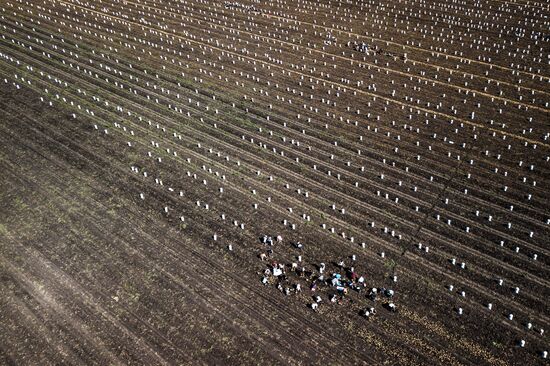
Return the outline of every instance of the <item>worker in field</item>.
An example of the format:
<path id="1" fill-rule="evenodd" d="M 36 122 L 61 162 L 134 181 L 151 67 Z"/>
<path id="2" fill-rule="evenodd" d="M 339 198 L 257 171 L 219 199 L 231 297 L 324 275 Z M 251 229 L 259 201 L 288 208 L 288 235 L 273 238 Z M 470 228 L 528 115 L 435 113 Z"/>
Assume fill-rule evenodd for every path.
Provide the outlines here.
<path id="1" fill-rule="evenodd" d="M 373 287 L 370 291 L 368 295 L 368 297 L 371 299 L 369 300 L 376 301 L 377 299 L 378 293 L 378 289 Z"/>
<path id="2" fill-rule="evenodd" d="M 363 316 L 367 319 L 376 314 L 375 308 L 372 307 L 364 310 L 363 311 Z"/>
<path id="3" fill-rule="evenodd" d="M 310 291 L 315 292 L 317 289 L 317 283 L 315 280 L 311 283 L 310 287 Z"/>

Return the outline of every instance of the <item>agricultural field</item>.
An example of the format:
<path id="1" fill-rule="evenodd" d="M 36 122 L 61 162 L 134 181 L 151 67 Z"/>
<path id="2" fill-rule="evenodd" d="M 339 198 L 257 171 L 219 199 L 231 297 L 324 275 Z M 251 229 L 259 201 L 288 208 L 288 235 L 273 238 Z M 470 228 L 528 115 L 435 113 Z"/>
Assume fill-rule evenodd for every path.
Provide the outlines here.
<path id="1" fill-rule="evenodd" d="M 33 365 L 81 364 L 344 365 L 542 365 L 548 362 L 550 314 L 550 2 L 523 0 L 235 1 L 191 0 L 2 0 L 0 12 L 0 364 Z"/>

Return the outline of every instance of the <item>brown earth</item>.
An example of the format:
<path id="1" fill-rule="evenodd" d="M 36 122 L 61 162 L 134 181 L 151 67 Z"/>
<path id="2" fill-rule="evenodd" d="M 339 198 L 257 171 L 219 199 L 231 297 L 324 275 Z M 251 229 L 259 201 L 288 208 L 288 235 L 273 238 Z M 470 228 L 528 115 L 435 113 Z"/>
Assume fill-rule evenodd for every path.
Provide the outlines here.
<path id="1" fill-rule="evenodd" d="M 260 14 L 225 9 L 219 3 L 181 2 L 103 3 L 101 7 L 70 1 L 43 3 L 6 2 L 1 23 L 8 31 L 0 41 L 1 58 L 0 239 L 1 282 L 0 354 L 5 364 L 315 364 L 510 364 L 543 362 L 539 354 L 548 347 L 549 308 L 549 209 L 547 119 L 545 83 L 532 78 L 521 90 L 506 82 L 510 70 L 499 57 L 489 75 L 504 82 L 498 88 L 477 70 L 465 65 L 464 75 L 434 79 L 433 67 L 454 68 L 453 59 L 431 59 L 432 66 L 374 55 L 360 63 L 341 40 L 321 50 L 324 37 L 298 4 L 291 11 L 273 3 Z M 390 287 L 396 291 L 397 314 L 368 299 L 365 290 L 348 294 L 340 305 L 328 302 L 335 289 L 321 283 L 315 293 L 308 289 L 324 261 L 328 274 L 341 271 L 336 263 L 342 260 L 366 279 L 367 287 Z M 259 280 L 270 262 L 295 263 L 301 254 L 306 276 L 288 271 L 283 287 L 301 285 L 304 291 L 286 296 L 272 283 L 264 287 Z M 284 236 L 267 263 L 258 258 L 267 249 L 258 239 L 265 234 Z M 477 120 L 470 120 L 467 107 L 481 101 Z M 321 29 L 359 28 L 332 20 Z M 307 307 L 318 294 L 324 298 L 318 313 Z M 378 314 L 367 321 L 360 312 L 373 305 Z M 464 270 L 450 264 L 451 257 L 467 264 Z M 322 5 L 315 15 L 324 18 L 330 8 Z M 427 52 L 416 48 L 408 51 L 412 58 Z M 452 122 L 450 105 L 460 106 Z M 417 248 L 418 243 L 430 246 L 429 254 Z M 305 244 L 301 251 L 290 244 L 299 241 Z M 523 38 L 518 45 L 535 45 Z M 346 12 L 362 13 L 352 5 Z M 406 42 L 394 34 L 392 42 Z M 287 20 L 296 15 L 302 22 Z"/>

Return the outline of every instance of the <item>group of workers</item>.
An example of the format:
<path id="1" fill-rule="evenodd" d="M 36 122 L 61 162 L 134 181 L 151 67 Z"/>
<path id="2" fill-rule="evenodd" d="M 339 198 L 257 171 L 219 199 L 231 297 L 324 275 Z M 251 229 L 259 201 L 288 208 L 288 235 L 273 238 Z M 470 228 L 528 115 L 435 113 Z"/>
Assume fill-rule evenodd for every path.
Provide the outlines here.
<path id="1" fill-rule="evenodd" d="M 233 2 L 229 1 L 225 1 L 224 4 L 225 8 L 230 9 L 237 9 L 239 8 L 249 12 L 258 12 L 257 8 L 252 4 L 253 5 L 248 5 L 240 3 L 235 1 Z"/>
<path id="2" fill-rule="evenodd" d="M 274 285 L 279 291 L 288 296 L 302 292 L 302 285 L 297 281 L 293 283 L 287 270 L 295 274 L 304 281 L 308 282 L 313 301 L 308 305 L 312 310 L 319 311 L 319 307 L 323 301 L 323 296 L 319 293 L 321 288 L 329 289 L 328 299 L 330 303 L 343 304 L 346 300 L 352 302 L 348 296 L 351 291 L 361 294 L 365 292 L 365 297 L 373 302 L 378 302 L 381 298 L 385 308 L 392 312 L 397 310 L 393 300 L 395 293 L 393 289 L 372 287 L 367 293 L 367 286 L 364 276 L 359 275 L 353 267 L 347 267 L 342 259 L 336 265 L 335 271 L 327 273 L 327 267 L 325 262 L 315 266 L 316 270 L 310 271 L 303 266 L 301 254 L 297 256 L 299 262 L 294 262 L 289 265 L 273 260 L 273 245 L 283 243 L 283 238 L 279 235 L 274 238 L 267 235 L 260 237 L 260 242 L 265 245 L 265 252 L 259 253 L 260 260 L 269 262 L 268 266 L 264 269 L 261 281 L 264 285 Z M 369 318 L 376 314 L 375 307 L 369 307 L 360 312 L 363 317 Z M 301 251 L 303 244 L 299 242 L 290 243 L 295 248 Z"/>

